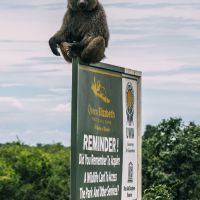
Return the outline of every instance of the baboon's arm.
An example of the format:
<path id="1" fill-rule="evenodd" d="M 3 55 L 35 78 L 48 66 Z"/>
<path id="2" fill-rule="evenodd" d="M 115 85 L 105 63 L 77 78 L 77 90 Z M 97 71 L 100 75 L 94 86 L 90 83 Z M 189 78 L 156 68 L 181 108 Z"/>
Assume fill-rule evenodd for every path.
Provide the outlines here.
<path id="1" fill-rule="evenodd" d="M 68 17 L 67 13 L 66 13 L 63 19 L 63 22 L 61 27 L 60 30 L 55 33 L 53 37 L 50 38 L 49 43 L 50 47 L 52 51 L 55 55 L 60 56 L 60 52 L 59 54 L 57 47 L 58 49 L 58 45 L 59 45 L 66 40 L 67 34 Z"/>
<path id="2" fill-rule="evenodd" d="M 55 33 L 53 37 L 55 37 L 57 40 L 59 44 L 64 41 L 66 40 L 67 34 L 68 20 L 69 22 L 68 18 L 69 18 L 67 13 L 66 13 L 63 19 L 63 22 L 61 27 L 60 30 Z"/>

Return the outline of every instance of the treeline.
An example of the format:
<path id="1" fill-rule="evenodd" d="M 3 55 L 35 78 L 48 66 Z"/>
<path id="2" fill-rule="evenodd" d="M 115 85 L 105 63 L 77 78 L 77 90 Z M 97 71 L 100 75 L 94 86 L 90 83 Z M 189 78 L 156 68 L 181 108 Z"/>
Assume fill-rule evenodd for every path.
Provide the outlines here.
<path id="1" fill-rule="evenodd" d="M 39 145 L 36 147 L 31 147 L 18 143 L 0 145 L 0 200 L 68 200 L 70 191 L 70 149 L 66 148 L 59 144 L 53 145 L 44 145 L 46 146 Z"/>
<path id="2" fill-rule="evenodd" d="M 157 126 L 148 125 L 143 136 L 143 196 L 143 200 L 200 200 L 200 126 L 193 123 L 185 126 L 181 119 L 174 119 L 162 120 Z M 68 200 L 70 195 L 70 149 L 59 144 L 51 145 L 39 145 L 35 147 L 26 146 L 18 142 L 16 143 L 0 145 L 0 200 Z"/>

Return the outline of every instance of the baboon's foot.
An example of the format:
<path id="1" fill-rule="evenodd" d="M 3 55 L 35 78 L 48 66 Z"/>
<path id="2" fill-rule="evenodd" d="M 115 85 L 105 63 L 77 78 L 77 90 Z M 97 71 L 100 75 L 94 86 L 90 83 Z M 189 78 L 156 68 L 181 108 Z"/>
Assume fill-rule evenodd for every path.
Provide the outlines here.
<path id="1" fill-rule="evenodd" d="M 62 42 L 59 46 L 63 56 L 67 62 L 72 62 L 72 56 L 70 50 L 71 46 L 72 45 L 66 42 Z"/>

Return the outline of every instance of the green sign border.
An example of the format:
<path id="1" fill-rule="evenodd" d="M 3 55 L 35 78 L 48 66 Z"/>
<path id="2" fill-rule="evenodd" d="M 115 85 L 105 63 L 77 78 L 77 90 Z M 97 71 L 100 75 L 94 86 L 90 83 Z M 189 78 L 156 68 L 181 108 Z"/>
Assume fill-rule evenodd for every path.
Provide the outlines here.
<path id="1" fill-rule="evenodd" d="M 132 79 L 137 81 L 137 92 L 138 90 L 137 97 L 137 128 L 138 136 L 137 140 L 138 144 L 138 164 L 139 162 L 138 171 L 138 199 L 136 200 L 142 200 L 141 190 L 142 190 L 142 159 L 141 136 L 141 90 L 142 72 L 117 66 L 112 65 L 104 63 L 92 64 L 87 64 L 83 63 L 78 59 L 80 58 L 75 58 L 73 59 L 72 68 L 72 102 L 71 109 L 72 107 L 71 114 L 71 200 L 76 200 L 75 198 L 78 193 L 79 193 L 79 189 L 76 187 L 76 183 L 77 177 L 76 172 L 78 164 L 76 158 L 77 150 L 76 146 L 77 142 L 77 134 L 73 134 L 78 132 L 77 131 L 77 113 L 78 103 L 77 105 L 78 99 L 78 78 L 79 66 L 82 65 L 91 67 L 95 69 L 100 69 L 105 70 L 109 72 L 119 73 L 119 75 L 123 78 L 127 78 Z"/>

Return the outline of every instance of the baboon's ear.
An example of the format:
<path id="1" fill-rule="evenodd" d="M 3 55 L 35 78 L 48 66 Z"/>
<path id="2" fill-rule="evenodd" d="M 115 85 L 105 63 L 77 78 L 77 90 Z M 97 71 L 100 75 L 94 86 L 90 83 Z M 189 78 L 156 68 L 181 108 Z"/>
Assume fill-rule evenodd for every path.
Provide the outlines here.
<path id="1" fill-rule="evenodd" d="M 98 1 L 99 0 L 88 0 L 88 10 L 92 10 L 96 8 Z"/>
<path id="2" fill-rule="evenodd" d="M 67 5 L 68 9 L 74 10 L 77 10 L 77 1 L 79 0 L 68 0 L 68 7 Z"/>

